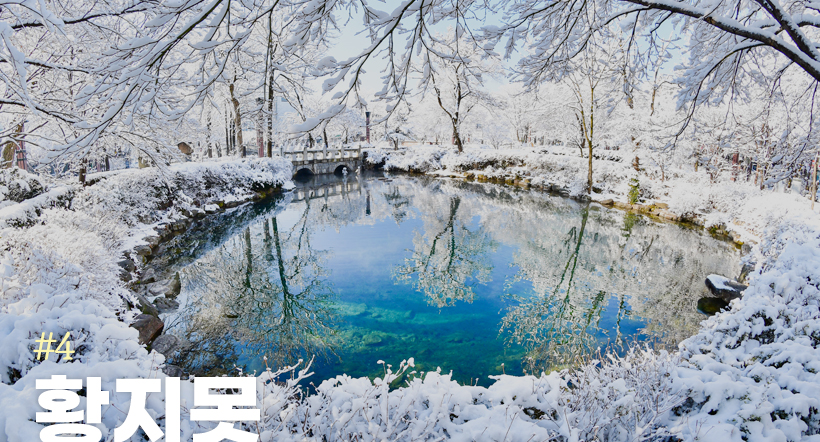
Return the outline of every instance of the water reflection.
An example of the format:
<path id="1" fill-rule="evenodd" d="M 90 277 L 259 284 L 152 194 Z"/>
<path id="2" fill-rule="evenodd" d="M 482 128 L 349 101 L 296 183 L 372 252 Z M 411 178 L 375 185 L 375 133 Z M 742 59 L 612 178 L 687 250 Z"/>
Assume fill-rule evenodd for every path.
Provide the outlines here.
<path id="1" fill-rule="evenodd" d="M 291 228 L 281 231 L 276 215 L 246 227 L 241 235 L 235 236 L 184 270 L 188 301 L 174 318 L 172 324 L 175 333 L 183 335 L 192 345 L 173 361 L 201 373 L 225 372 L 235 366 L 246 366 L 249 359 L 267 358 L 268 363 L 275 367 L 291 364 L 299 359 L 325 355 L 332 351 L 334 334 L 332 304 L 334 293 L 328 278 L 328 271 L 322 263 L 326 251 L 318 250 L 311 245 L 311 200 L 306 198 L 300 218 Z"/>
<path id="2" fill-rule="evenodd" d="M 314 367 L 320 380 L 343 372 L 355 376 L 378 374 L 377 359 L 395 362 L 412 356 L 427 369 L 454 370 L 455 378 L 465 382 L 503 371 L 514 374 L 562 366 L 595 349 L 630 339 L 652 340 L 661 346 L 673 346 L 695 331 L 703 316 L 696 311 L 696 302 L 704 290 L 703 277 L 709 273 L 736 274 L 738 258 L 732 247 L 698 231 L 652 222 L 642 217 L 539 193 L 497 186 L 408 177 L 358 179 L 352 176 L 343 179 L 320 177 L 302 183 L 282 201 L 255 205 L 227 220 L 238 223 L 209 250 L 203 251 L 182 272 L 184 305 L 172 316 L 168 330 L 191 341 L 192 346 L 173 362 L 202 371 L 227 371 L 235 365 L 259 370 L 264 355 L 272 366 L 291 364 L 300 358 L 322 355 Z"/>
<path id="3" fill-rule="evenodd" d="M 412 283 L 413 287 L 423 293 L 431 305 L 438 307 L 452 306 L 457 301 L 472 302 L 475 295 L 469 280 L 473 279 L 480 283 L 488 283 L 492 269 L 490 254 L 497 248 L 486 230 L 479 228 L 469 230 L 466 211 L 459 212 L 461 196 L 452 196 L 444 199 L 448 202 L 443 209 L 440 205 L 430 207 L 424 216 L 425 224 L 423 232 L 416 231 L 414 237 L 412 255 L 404 260 L 404 264 L 395 269 L 394 276 L 397 281 Z"/>

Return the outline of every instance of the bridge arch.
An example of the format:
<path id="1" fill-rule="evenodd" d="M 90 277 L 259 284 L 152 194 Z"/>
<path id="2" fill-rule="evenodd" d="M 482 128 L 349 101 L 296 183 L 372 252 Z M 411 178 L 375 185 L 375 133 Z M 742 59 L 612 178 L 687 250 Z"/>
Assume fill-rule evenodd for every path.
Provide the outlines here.
<path id="1" fill-rule="evenodd" d="M 313 170 L 310 169 L 312 168 L 304 167 L 300 167 L 302 168 L 298 168 L 293 176 L 295 178 L 309 178 L 313 176 L 314 174 Z"/>
<path id="2" fill-rule="evenodd" d="M 344 163 L 340 164 L 333 170 L 333 174 L 338 175 L 340 176 L 344 174 L 343 170 L 347 169 L 348 174 L 349 173 L 353 173 L 353 169 L 352 169 L 349 164 Z"/>

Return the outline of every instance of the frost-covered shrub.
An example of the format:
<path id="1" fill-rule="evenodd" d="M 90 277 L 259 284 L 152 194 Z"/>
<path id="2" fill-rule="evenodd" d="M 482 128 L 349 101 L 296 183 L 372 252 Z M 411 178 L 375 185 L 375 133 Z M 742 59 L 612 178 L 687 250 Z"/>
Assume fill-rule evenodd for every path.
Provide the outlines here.
<path id="1" fill-rule="evenodd" d="M 112 175 L 85 189 L 73 199 L 72 208 L 85 212 L 99 219 L 118 220 L 132 226 L 142 223 L 150 224 L 159 221 L 163 215 L 159 212 L 172 207 L 179 212 L 190 211 L 209 202 L 218 201 L 226 202 L 249 197 L 263 188 L 282 185 L 292 177 L 292 164 L 283 158 L 260 158 L 256 159 L 216 161 L 200 163 L 184 163 L 176 164 L 167 169 L 152 168 L 148 169 L 131 169 Z"/>
<path id="2" fill-rule="evenodd" d="M 731 310 L 707 320 L 699 334 L 681 343 L 681 354 L 684 360 L 680 370 L 680 382 L 694 402 L 700 404 L 699 413 L 689 417 L 693 421 L 699 421 L 706 428 L 719 428 L 716 433 L 731 432 L 734 427 L 746 440 L 806 440 L 808 436 L 820 434 L 820 301 L 820 229 L 813 229 L 804 224 L 787 224 L 776 231 L 761 245 L 761 249 L 774 251 L 773 255 L 765 258 L 760 271 L 752 277 L 752 283 L 741 298 L 732 302 Z"/>
<path id="3" fill-rule="evenodd" d="M 18 168 L 10 168 L 6 169 L 0 169 L 0 208 L 16 202 L 20 202 L 37 196 L 44 192 L 45 187 L 39 177 Z"/>
<path id="4" fill-rule="evenodd" d="M 36 347 L 34 343 L 42 331 L 62 337 L 69 330 L 77 351 L 74 363 L 127 358 L 129 352 L 145 351 L 133 339 L 137 331 L 117 332 L 119 338 L 111 340 L 102 329 L 107 326 L 118 328 L 128 328 L 117 316 L 125 314 L 123 300 L 131 296 L 119 283 L 115 240 L 107 239 L 95 232 L 94 223 L 87 215 L 62 209 L 52 209 L 45 212 L 43 221 L 29 228 L 9 231 L 0 239 L 0 269 L 2 289 L 0 296 L 0 382 L 11 383 L 24 376 L 37 364 L 31 351 Z M 127 313 L 122 319 L 131 318 Z M 107 232 L 113 237 L 116 232 Z"/>
<path id="5" fill-rule="evenodd" d="M 440 440 L 506 440 L 517 441 L 540 440 L 568 441 L 577 440 L 604 440 L 608 441 L 660 439 L 668 434 L 664 419 L 685 399 L 672 391 L 671 373 L 675 370 L 675 359 L 667 354 L 635 349 L 622 358 L 611 357 L 604 361 L 592 361 L 574 372 L 555 372 L 538 376 L 493 376 L 496 382 L 488 388 L 461 385 L 439 370 L 423 373 L 413 372 L 414 360 L 402 361 L 395 373 L 385 364 L 385 376 L 373 380 L 340 376 L 317 385 L 315 394 L 303 397 L 293 393 L 291 402 L 269 416 L 278 431 L 261 430 L 262 441 L 328 440 L 395 441 Z"/>

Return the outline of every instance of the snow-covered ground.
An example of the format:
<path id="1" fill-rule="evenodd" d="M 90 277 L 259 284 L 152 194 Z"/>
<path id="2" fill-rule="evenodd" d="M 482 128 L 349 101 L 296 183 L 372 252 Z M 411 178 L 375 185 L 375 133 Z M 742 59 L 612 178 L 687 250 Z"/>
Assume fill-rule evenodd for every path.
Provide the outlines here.
<path id="1" fill-rule="evenodd" d="M 783 218 L 813 217 L 806 199 L 796 193 L 758 190 L 754 185 L 741 180 L 731 181 L 727 176 L 711 177 L 703 168 L 696 173 L 690 165 L 685 169 L 678 167 L 665 169 L 662 175 L 657 163 L 643 153 L 639 173 L 634 170 L 632 163 L 636 155 L 632 150 L 595 150 L 593 165 L 594 192 L 591 196 L 594 201 L 612 200 L 627 204 L 631 178 L 638 178 L 641 204 L 665 203 L 670 213 L 681 219 L 696 221 L 706 227 L 721 226 L 734 233 L 738 240 L 758 242 L 766 229 Z M 474 179 L 515 179 L 528 182 L 532 187 L 559 189 L 574 197 L 586 194 L 588 159 L 580 157 L 577 149 L 560 146 L 525 147 L 499 150 L 476 145 L 465 148 L 463 154 L 458 154 L 453 146 L 423 145 L 397 151 L 387 148 L 366 148 L 367 160 L 370 165 L 384 163 L 384 169 Z"/>
<path id="2" fill-rule="evenodd" d="M 758 241 L 749 258 L 758 265 L 742 298 L 731 302 L 731 310 L 712 317 L 673 354 L 638 349 L 621 358 L 607 355 L 575 370 L 532 376 L 500 376 L 490 388 L 459 385 L 443 372 L 415 373 L 412 360 L 385 366 L 382 379 L 340 377 L 322 382 L 313 395 L 303 396 L 295 385 L 310 372 L 293 367 L 291 379 L 279 384 L 276 370 L 256 375 L 261 422 L 241 424 L 263 440 L 441 440 L 661 440 L 670 435 L 684 440 L 743 441 L 820 441 L 820 222 L 803 197 L 758 191 L 741 184 L 706 186 L 695 174 L 671 173 L 665 183 L 647 184 L 647 198 L 667 202 L 671 210 L 698 215 L 708 224 L 725 224 Z M 27 442 L 39 439 L 40 424 L 34 422 L 38 408 L 35 381 L 57 373 L 73 378 L 102 376 L 102 389 L 111 392 L 111 406 L 103 406 L 102 432 L 107 442 L 125 418 L 131 394 L 114 392 L 117 378 L 162 378 L 163 356 L 138 344 L 136 330 L 127 326 L 138 312 L 125 308 L 124 300 L 135 301 L 119 276 L 122 253 L 140 245 L 162 225 L 186 219 L 230 201 L 246 201 L 263 188 L 289 184 L 291 164 L 273 159 L 180 164 L 167 170 L 130 170 L 101 177 L 94 186 L 56 185 L 37 197 L 19 202 L 0 201 L 0 411 L 0 440 Z M 445 169 L 456 173 L 515 174 L 577 191 L 586 160 L 561 154 L 526 151 L 468 151 L 458 157 L 436 147 L 401 153 L 370 151 L 370 158 L 396 169 L 430 172 Z M 76 351 L 74 362 L 34 361 L 34 342 L 44 330 L 59 336 L 70 330 Z M 595 177 L 604 197 L 624 199 L 629 166 L 609 159 Z M 190 420 L 194 385 L 182 382 L 182 441 L 215 425 Z M 162 393 L 151 393 L 145 408 L 164 429 L 165 405 Z"/>

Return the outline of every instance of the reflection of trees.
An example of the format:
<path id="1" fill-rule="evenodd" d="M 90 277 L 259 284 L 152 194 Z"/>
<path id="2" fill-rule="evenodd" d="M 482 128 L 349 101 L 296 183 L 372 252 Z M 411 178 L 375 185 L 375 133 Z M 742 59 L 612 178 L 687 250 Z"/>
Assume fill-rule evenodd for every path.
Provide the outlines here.
<path id="1" fill-rule="evenodd" d="M 557 206 L 541 212 L 536 198 L 531 202 L 498 208 L 481 223 L 491 228 L 494 239 L 519 246 L 512 259 L 518 273 L 507 280 L 507 292 L 518 304 L 509 309 L 501 327 L 511 333 L 511 340 L 525 345 L 530 352 L 532 368 L 570 363 L 577 357 L 604 345 L 623 344 L 623 330 L 639 330 L 641 339 L 651 339 L 661 345 L 674 346 L 694 331 L 703 318 L 693 306 L 703 289 L 703 277 L 710 273 L 732 274 L 737 268 L 736 258 L 729 254 L 728 246 L 699 233 L 683 229 L 675 225 L 649 222 L 642 218 L 592 206 L 581 211 L 581 222 L 576 218 L 578 211 L 571 202 L 556 202 Z M 525 282 L 526 290 L 522 294 L 513 293 L 521 287 L 517 282 Z"/>
<path id="2" fill-rule="evenodd" d="M 393 218 L 399 226 L 407 217 L 408 215 L 407 209 L 409 208 L 410 200 L 401 193 L 399 186 L 394 185 L 390 187 L 390 191 L 383 193 L 384 198 L 391 209 Z"/>
<path id="3" fill-rule="evenodd" d="M 190 302 L 180 310 L 179 323 L 185 336 L 193 345 L 174 362 L 189 367 L 196 367 L 204 371 L 217 367 L 224 371 L 247 360 L 266 356 L 273 367 L 291 364 L 302 358 L 325 353 L 330 347 L 332 334 L 330 302 L 333 296 L 332 289 L 325 280 L 327 276 L 321 264 L 322 253 L 310 245 L 310 203 L 306 202 L 301 217 L 290 230 L 280 231 L 278 217 L 266 218 L 261 225 L 246 228 L 242 235 L 236 236 L 186 269 L 186 280 L 197 286 L 189 292 Z"/>
<path id="4" fill-rule="evenodd" d="M 439 215 L 425 223 L 425 234 L 416 233 L 413 241 L 414 249 L 411 257 L 405 259 L 405 263 L 394 270 L 395 279 L 399 281 L 410 281 L 415 274 L 414 287 L 427 295 L 429 304 L 441 307 L 451 305 L 460 300 L 471 302 L 475 296 L 467 281 L 470 276 L 483 283 L 488 281 L 492 267 L 489 252 L 496 248 L 487 231 L 482 228 L 471 231 L 458 216 L 461 196 L 449 197 L 447 214 L 443 217 Z"/>
<path id="5" fill-rule="evenodd" d="M 543 367 L 548 364 L 569 364 L 575 357 L 587 354 L 595 347 L 596 339 L 592 332 L 597 328 L 607 296 L 606 291 L 599 291 L 593 295 L 586 306 L 573 304 L 571 294 L 579 283 L 575 278 L 589 214 L 588 207 L 583 209 L 580 227 L 572 226 L 562 241 L 562 247 L 557 251 L 561 265 L 554 267 L 560 271 L 553 289 L 542 296 L 518 297 L 519 304 L 510 310 L 502 321 L 502 328 L 509 330 L 514 341 L 528 348 L 528 364 L 531 370 Z"/>

